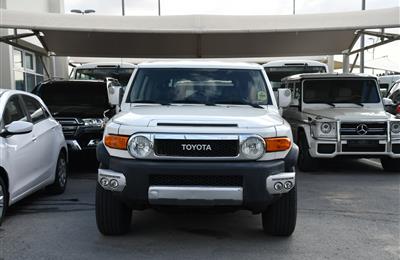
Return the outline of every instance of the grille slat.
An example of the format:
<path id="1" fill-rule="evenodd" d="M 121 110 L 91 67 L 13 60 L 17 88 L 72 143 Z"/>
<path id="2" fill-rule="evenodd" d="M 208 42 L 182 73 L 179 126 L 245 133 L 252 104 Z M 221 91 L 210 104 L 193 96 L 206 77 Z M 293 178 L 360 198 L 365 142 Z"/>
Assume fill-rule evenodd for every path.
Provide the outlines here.
<path id="1" fill-rule="evenodd" d="M 385 122 L 353 122 L 347 123 L 349 122 L 344 122 L 346 123 L 341 123 L 340 134 L 344 136 L 362 136 L 357 131 L 357 127 L 361 125 L 365 125 L 367 128 L 367 132 L 363 135 L 366 136 L 375 136 L 375 135 L 379 136 L 383 136 L 387 135 L 387 123 Z"/>
<path id="2" fill-rule="evenodd" d="M 238 155 L 239 151 L 239 140 L 186 140 L 164 139 L 156 139 L 154 144 L 155 150 L 156 155 L 161 156 L 168 156 L 191 157 L 234 157 Z"/>
<path id="3" fill-rule="evenodd" d="M 214 186 L 219 187 L 217 186 L 224 187 L 243 186 L 243 176 L 228 176 L 196 175 L 151 175 L 149 181 L 149 185 L 172 186 Z"/>
<path id="4" fill-rule="evenodd" d="M 77 119 L 75 118 L 54 118 L 61 124 L 64 135 L 66 137 L 74 136 L 79 125 L 79 123 Z"/>

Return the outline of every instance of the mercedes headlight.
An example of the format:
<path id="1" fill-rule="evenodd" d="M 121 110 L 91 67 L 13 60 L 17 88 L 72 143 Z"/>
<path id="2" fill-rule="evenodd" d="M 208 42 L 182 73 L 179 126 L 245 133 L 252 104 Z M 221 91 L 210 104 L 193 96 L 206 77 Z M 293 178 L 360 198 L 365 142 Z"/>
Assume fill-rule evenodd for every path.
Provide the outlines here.
<path id="1" fill-rule="evenodd" d="M 82 119 L 83 122 L 85 126 L 96 126 L 100 127 L 104 126 L 104 120 L 99 118 L 85 118 L 87 119 Z"/>
<path id="2" fill-rule="evenodd" d="M 252 160 L 259 159 L 265 152 L 265 141 L 260 137 L 249 137 L 242 143 L 241 147 L 241 151 L 242 155 L 249 159 L 254 159 Z"/>
<path id="3" fill-rule="evenodd" d="M 400 138 L 400 121 L 392 121 L 390 125 L 391 135 L 397 138 Z"/>
<path id="4" fill-rule="evenodd" d="M 137 135 L 131 137 L 128 143 L 128 150 L 131 155 L 136 158 L 144 158 L 150 155 L 153 151 L 153 143 L 146 137 L 142 135 Z"/>
<path id="5" fill-rule="evenodd" d="M 333 122 L 322 122 L 316 121 L 312 126 L 312 131 L 315 138 L 335 138 L 337 134 L 336 131 L 336 122 L 332 121 Z"/>

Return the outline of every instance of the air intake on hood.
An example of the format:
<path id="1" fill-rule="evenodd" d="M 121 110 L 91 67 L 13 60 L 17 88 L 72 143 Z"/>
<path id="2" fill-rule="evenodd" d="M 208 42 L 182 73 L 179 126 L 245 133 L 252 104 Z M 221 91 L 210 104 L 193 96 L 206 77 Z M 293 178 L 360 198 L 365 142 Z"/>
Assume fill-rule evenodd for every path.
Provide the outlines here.
<path id="1" fill-rule="evenodd" d="M 166 126 L 183 127 L 238 127 L 238 125 L 236 124 L 211 124 L 193 123 L 157 123 L 157 126 Z"/>

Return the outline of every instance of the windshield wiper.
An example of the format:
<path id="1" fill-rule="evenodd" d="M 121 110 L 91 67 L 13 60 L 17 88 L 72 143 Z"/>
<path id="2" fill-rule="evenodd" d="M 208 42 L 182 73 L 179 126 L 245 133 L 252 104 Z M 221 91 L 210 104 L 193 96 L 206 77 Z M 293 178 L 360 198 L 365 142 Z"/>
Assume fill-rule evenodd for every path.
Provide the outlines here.
<path id="1" fill-rule="evenodd" d="M 264 109 L 265 108 L 260 105 L 255 103 L 253 103 L 242 101 L 217 101 L 219 102 L 215 102 L 215 104 L 224 104 L 241 105 L 248 105 L 253 107 L 256 108 Z"/>
<path id="2" fill-rule="evenodd" d="M 330 102 L 321 102 L 321 103 L 329 105 L 332 107 L 336 107 L 336 105 L 334 103 Z"/>
<path id="3" fill-rule="evenodd" d="M 152 100 L 136 100 L 131 103 L 143 103 L 156 104 L 165 105 L 169 105 L 171 104 L 167 102 L 163 102 Z"/>
<path id="4" fill-rule="evenodd" d="M 359 102 L 348 102 L 354 104 L 355 104 L 361 107 L 365 107 L 363 106 L 365 105 Z"/>

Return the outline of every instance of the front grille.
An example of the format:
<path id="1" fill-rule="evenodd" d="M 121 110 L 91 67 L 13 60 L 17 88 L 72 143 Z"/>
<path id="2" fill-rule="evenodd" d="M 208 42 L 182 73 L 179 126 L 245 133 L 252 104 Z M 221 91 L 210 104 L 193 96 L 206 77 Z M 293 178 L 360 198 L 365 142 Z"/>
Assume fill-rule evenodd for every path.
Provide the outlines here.
<path id="1" fill-rule="evenodd" d="M 74 136 L 79 125 L 79 123 L 77 119 L 75 118 L 54 118 L 61 124 L 63 131 L 64 135 L 66 138 L 69 137 Z"/>
<path id="2" fill-rule="evenodd" d="M 373 136 L 378 135 L 382 136 L 387 135 L 387 123 L 385 122 L 353 122 L 349 123 L 347 122 L 345 123 L 341 123 L 341 125 L 340 134 L 346 136 Z M 362 128 L 367 131 L 366 132 L 360 131 L 361 129 Z"/>
<path id="3" fill-rule="evenodd" d="M 342 145 L 342 151 L 345 152 L 385 152 L 386 148 L 386 144 L 379 144 L 379 140 L 349 140 L 347 143 Z"/>
<path id="4" fill-rule="evenodd" d="M 184 140 L 162 139 L 156 139 L 154 143 L 155 151 L 156 155 L 161 156 L 167 156 L 190 157 L 234 157 L 238 155 L 239 151 L 239 140 Z"/>
<path id="5" fill-rule="evenodd" d="M 231 186 L 242 187 L 243 185 L 243 180 L 242 176 L 223 176 L 201 175 L 151 175 L 149 181 L 149 185 L 170 186 L 212 186 L 233 187 Z"/>

